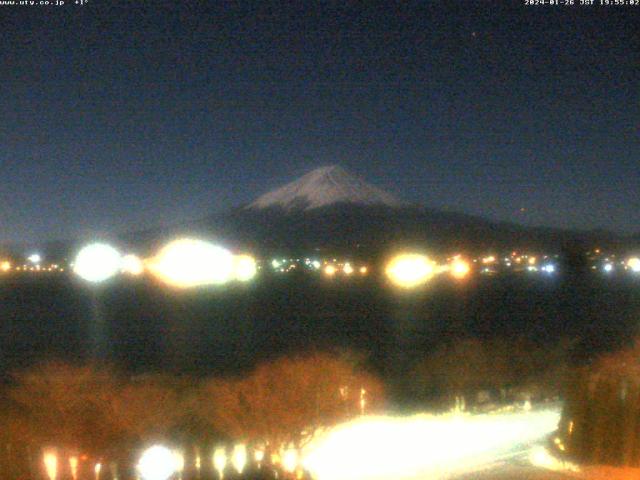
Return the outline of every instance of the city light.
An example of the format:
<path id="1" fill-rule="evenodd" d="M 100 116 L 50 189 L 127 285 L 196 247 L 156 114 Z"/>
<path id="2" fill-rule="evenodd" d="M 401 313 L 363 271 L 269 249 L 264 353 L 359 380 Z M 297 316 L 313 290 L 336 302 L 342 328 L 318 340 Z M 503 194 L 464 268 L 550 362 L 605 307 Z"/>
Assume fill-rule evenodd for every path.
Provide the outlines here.
<path id="1" fill-rule="evenodd" d="M 366 266 L 361 266 L 359 270 L 360 274 L 365 275 L 368 273 L 368 270 Z"/>
<path id="2" fill-rule="evenodd" d="M 213 456 L 213 464 L 215 469 L 218 473 L 221 480 L 223 478 L 224 470 L 226 466 L 227 459 L 226 454 L 224 447 L 219 447 L 214 450 Z"/>
<path id="3" fill-rule="evenodd" d="M 331 265 L 327 265 L 324 270 L 324 273 L 328 276 L 333 276 L 336 274 L 337 270 L 335 266 Z"/>
<path id="4" fill-rule="evenodd" d="M 640 273 L 640 258 L 636 257 L 631 257 L 633 258 L 628 259 L 627 264 L 628 268 L 629 268 L 635 273 Z"/>
<path id="5" fill-rule="evenodd" d="M 293 473 L 297 469 L 298 465 L 298 453 L 295 449 L 291 448 L 283 452 L 282 457 L 282 465 L 286 472 Z"/>
<path id="6" fill-rule="evenodd" d="M 120 270 L 124 273 L 136 276 L 141 275 L 144 271 L 144 264 L 142 260 L 137 256 L 133 254 L 129 254 L 122 257 L 120 266 Z"/>
<path id="7" fill-rule="evenodd" d="M 542 267 L 542 271 L 549 274 L 554 273 L 556 269 L 554 265 L 552 264 L 547 264 Z"/>
<path id="8" fill-rule="evenodd" d="M 192 239 L 178 239 L 165 246 L 156 257 L 149 261 L 148 266 L 150 271 L 167 284 L 179 288 L 187 288 L 208 285 L 216 285 L 223 284 L 232 279 L 234 272 L 234 257 L 228 250 L 204 241 Z"/>
<path id="9" fill-rule="evenodd" d="M 303 451 L 302 465 L 318 480 L 395 480 L 425 478 L 452 478 L 456 476 L 471 473 L 497 461 L 522 453 L 521 449 L 513 450 L 514 445 L 526 445 L 543 439 L 557 428 L 560 417 L 560 407 L 534 411 L 470 415 L 466 414 L 418 415 L 407 417 L 365 417 L 339 426 L 312 441 Z"/>
<path id="10" fill-rule="evenodd" d="M 604 263 L 603 270 L 607 273 L 608 273 L 612 272 L 614 268 L 612 264 L 610 263 L 606 263 L 605 265 Z"/>
<path id="11" fill-rule="evenodd" d="M 177 464 L 175 456 L 173 452 L 164 446 L 157 445 L 151 447 L 144 451 L 138 462 L 137 468 L 142 480 L 166 480 L 172 476 L 177 470 Z"/>
<path id="12" fill-rule="evenodd" d="M 260 464 L 263 461 L 265 453 L 263 449 L 256 449 L 254 452 L 254 458 L 256 462 L 256 463 Z"/>
<path id="13" fill-rule="evenodd" d="M 354 271 L 354 270 L 350 263 L 345 263 L 345 265 L 343 267 L 343 272 L 347 275 L 351 275 Z"/>
<path id="14" fill-rule="evenodd" d="M 55 480 L 57 476 L 57 456 L 55 452 L 51 451 L 46 451 L 44 454 L 43 459 L 46 473 L 50 480 Z"/>
<path id="15" fill-rule="evenodd" d="M 8 261 L 2 261 L 4 262 L 0 263 L 0 269 L 4 272 L 8 272 L 10 269 L 11 271 L 11 263 Z"/>
<path id="16" fill-rule="evenodd" d="M 73 480 L 77 480 L 78 476 L 78 457 L 76 456 L 72 456 L 70 457 L 69 458 L 69 464 L 71 475 Z"/>
<path id="17" fill-rule="evenodd" d="M 120 254 L 116 249 L 109 245 L 102 243 L 93 243 L 81 249 L 74 262 L 74 272 L 79 276 L 85 280 L 94 283 L 102 282 L 112 277 L 118 273 L 121 259 Z"/>
<path id="18" fill-rule="evenodd" d="M 252 280 L 255 276 L 257 272 L 257 268 L 255 259 L 249 255 L 238 255 L 234 257 L 234 276 L 237 280 L 242 281 L 247 281 Z"/>
<path id="19" fill-rule="evenodd" d="M 461 259 L 457 258 L 451 263 L 449 270 L 452 276 L 457 279 L 462 279 L 469 275 L 471 269 L 469 263 Z"/>
<path id="20" fill-rule="evenodd" d="M 247 454 L 245 445 L 239 444 L 234 447 L 232 455 L 232 463 L 237 472 L 241 474 L 243 471 L 247 461 Z"/>
<path id="21" fill-rule="evenodd" d="M 386 268 L 386 274 L 395 285 L 404 288 L 413 288 L 425 283 L 432 278 L 435 272 L 435 264 L 428 257 L 418 254 L 403 254 L 397 256 L 390 261 Z"/>
<path id="22" fill-rule="evenodd" d="M 100 463 L 96 463 L 94 467 L 95 479 L 95 480 L 99 480 L 102 467 L 102 464 Z"/>
<path id="23" fill-rule="evenodd" d="M 174 454 L 175 464 L 176 466 L 176 470 L 181 476 L 184 469 L 185 463 L 184 455 L 180 452 L 175 450 Z"/>
<path id="24" fill-rule="evenodd" d="M 42 261 L 42 257 L 41 255 L 37 253 L 32 253 L 34 254 L 30 254 L 27 258 L 28 261 L 34 264 L 37 264 L 41 262 Z"/>

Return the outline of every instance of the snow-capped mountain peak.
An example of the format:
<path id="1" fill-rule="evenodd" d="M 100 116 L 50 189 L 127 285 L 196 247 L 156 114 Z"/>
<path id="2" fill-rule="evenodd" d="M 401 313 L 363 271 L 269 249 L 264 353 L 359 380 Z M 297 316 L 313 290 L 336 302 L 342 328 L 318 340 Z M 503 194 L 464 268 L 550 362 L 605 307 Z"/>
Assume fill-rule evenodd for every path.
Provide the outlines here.
<path id="1" fill-rule="evenodd" d="M 247 207 L 251 209 L 259 209 L 273 207 L 279 207 L 288 210 L 299 208 L 307 210 L 318 208 L 338 203 L 347 203 L 365 205 L 383 205 L 395 207 L 402 205 L 400 201 L 392 195 L 368 183 L 337 165 L 319 167 L 296 180 L 263 195 Z"/>

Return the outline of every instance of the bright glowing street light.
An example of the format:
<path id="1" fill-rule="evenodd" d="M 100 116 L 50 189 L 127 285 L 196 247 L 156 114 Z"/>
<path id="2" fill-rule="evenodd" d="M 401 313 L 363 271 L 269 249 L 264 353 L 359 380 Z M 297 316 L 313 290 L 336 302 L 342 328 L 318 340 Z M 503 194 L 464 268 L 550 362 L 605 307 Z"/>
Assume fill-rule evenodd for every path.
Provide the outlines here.
<path id="1" fill-rule="evenodd" d="M 185 463 L 184 456 L 181 452 L 175 450 L 174 455 L 175 462 L 176 468 L 177 473 L 178 472 L 180 480 L 182 478 L 182 474 L 184 470 Z"/>
<path id="2" fill-rule="evenodd" d="M 73 480 L 77 480 L 78 476 L 78 457 L 76 456 L 72 456 L 70 457 L 69 458 L 69 464 L 71 475 Z"/>
<path id="3" fill-rule="evenodd" d="M 136 276 L 142 274 L 144 271 L 144 265 L 141 259 L 137 256 L 133 254 L 127 254 L 121 258 L 120 269 L 123 273 Z"/>
<path id="4" fill-rule="evenodd" d="M 627 264 L 628 268 L 629 268 L 635 273 L 640 273 L 640 258 L 636 257 L 633 257 L 628 259 Z"/>
<path id="5" fill-rule="evenodd" d="M 328 265 L 324 268 L 324 272 L 327 276 L 331 276 L 330 277 L 335 275 L 337 271 L 336 267 L 332 265 Z"/>
<path id="6" fill-rule="evenodd" d="M 137 468 L 142 480 L 166 480 L 174 474 L 177 470 L 177 464 L 175 455 L 171 450 L 163 446 L 157 445 L 151 447 L 144 451 L 138 463 Z"/>
<path id="7" fill-rule="evenodd" d="M 32 253 L 34 254 L 30 254 L 27 258 L 28 261 L 34 264 L 37 264 L 41 262 L 42 261 L 42 257 L 41 255 L 37 253 Z"/>
<path id="8" fill-rule="evenodd" d="M 343 268 L 343 272 L 347 275 L 351 275 L 354 271 L 354 270 L 350 263 L 345 263 L 344 267 Z"/>
<path id="9" fill-rule="evenodd" d="M 255 276 L 257 272 L 257 268 L 255 259 L 249 255 L 238 255 L 234 257 L 234 275 L 236 280 L 243 281 L 248 281 L 252 280 Z"/>
<path id="10" fill-rule="evenodd" d="M 413 288 L 425 283 L 432 278 L 435 273 L 435 263 L 426 256 L 419 254 L 402 254 L 393 258 L 386 267 L 386 274 L 395 285 L 404 288 Z"/>
<path id="11" fill-rule="evenodd" d="M 254 451 L 254 458 L 257 464 L 260 465 L 264 458 L 265 453 L 263 449 L 262 449 L 259 448 Z"/>
<path id="12" fill-rule="evenodd" d="M 111 246 L 103 243 L 93 243 L 82 248 L 78 254 L 74 262 L 74 272 L 83 279 L 94 283 L 98 283 L 106 280 L 117 274 L 120 268 L 121 257 L 119 252 Z"/>
<path id="13" fill-rule="evenodd" d="M 282 465 L 285 470 L 290 473 L 294 473 L 298 465 L 298 453 L 295 449 L 291 448 L 283 452 L 282 457 Z"/>
<path id="14" fill-rule="evenodd" d="M 232 458 L 232 463 L 237 472 L 241 474 L 246 464 L 247 460 L 247 454 L 245 445 L 239 444 L 234 447 Z"/>
<path id="15" fill-rule="evenodd" d="M 213 464 L 215 469 L 218 473 L 221 480 L 224 474 L 224 470 L 226 465 L 227 460 L 226 453 L 224 447 L 219 447 L 214 450 L 213 456 Z"/>
<path id="16" fill-rule="evenodd" d="M 449 270 L 452 276 L 457 279 L 461 279 L 466 277 L 470 272 L 470 267 L 469 263 L 461 259 L 457 258 L 451 263 Z"/>
<path id="17" fill-rule="evenodd" d="M 46 451 L 44 454 L 43 459 L 46 472 L 50 480 L 55 480 L 57 476 L 57 456 L 55 452 L 51 451 Z"/>
<path id="18" fill-rule="evenodd" d="M 223 284 L 232 279 L 234 272 L 234 257 L 228 250 L 205 241 L 193 239 L 180 239 L 171 242 L 162 249 L 156 257 L 149 262 L 150 271 L 168 284 L 180 288 L 187 288 L 208 285 L 216 285 Z"/>

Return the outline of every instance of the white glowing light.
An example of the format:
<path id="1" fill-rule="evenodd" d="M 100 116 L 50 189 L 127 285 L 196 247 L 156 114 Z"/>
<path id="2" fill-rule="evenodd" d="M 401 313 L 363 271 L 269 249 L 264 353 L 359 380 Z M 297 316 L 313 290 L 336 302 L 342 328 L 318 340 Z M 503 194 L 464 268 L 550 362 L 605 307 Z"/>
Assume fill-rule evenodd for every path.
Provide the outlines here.
<path id="1" fill-rule="evenodd" d="M 284 451 L 282 455 L 282 465 L 285 471 L 292 473 L 297 469 L 298 465 L 298 452 L 294 449 L 289 449 Z"/>
<path id="2" fill-rule="evenodd" d="M 235 446 L 233 451 L 232 458 L 232 463 L 237 472 L 241 474 L 246 464 L 247 460 L 247 454 L 245 445 L 240 444 Z"/>
<path id="3" fill-rule="evenodd" d="M 149 448 L 143 453 L 137 465 L 137 469 L 143 480 L 166 480 L 172 476 L 177 470 L 177 464 L 175 455 L 171 450 L 163 446 L 157 445 Z"/>
<path id="4" fill-rule="evenodd" d="M 343 268 L 343 272 L 347 275 L 351 275 L 354 271 L 353 267 L 349 264 L 351 263 L 346 263 Z"/>
<path id="5" fill-rule="evenodd" d="M 0 265 L 0 269 L 4 272 L 6 272 L 10 270 L 11 268 L 11 263 L 8 261 L 3 261 Z"/>
<path id="6" fill-rule="evenodd" d="M 408 417 L 362 417 L 358 420 L 339 426 L 313 441 L 303 451 L 302 464 L 317 480 L 397 480 L 425 478 L 450 478 L 476 471 L 499 460 L 522 453 L 513 451 L 514 445 L 524 445 L 533 443 L 544 438 L 556 429 L 560 418 L 560 407 L 527 412 L 501 413 L 477 415 L 452 414 L 440 415 L 419 415 Z"/>
<path id="7" fill-rule="evenodd" d="M 178 451 L 174 451 L 174 457 L 176 469 L 177 472 L 182 472 L 184 469 L 185 462 L 184 457 L 182 453 Z"/>
<path id="8" fill-rule="evenodd" d="M 69 457 L 69 464 L 71 475 L 73 479 L 73 480 L 77 480 L 78 468 L 78 457 L 76 456 L 73 456 Z"/>
<path id="9" fill-rule="evenodd" d="M 149 266 L 151 272 L 170 285 L 180 288 L 185 288 L 226 283 L 233 277 L 234 269 L 234 257 L 228 250 L 204 241 L 192 239 L 180 239 L 167 244 L 155 258 L 150 261 Z"/>
<path id="10" fill-rule="evenodd" d="M 102 467 L 102 464 L 100 463 L 96 463 L 94 469 L 95 475 L 95 479 L 98 480 L 99 480 Z"/>
<path id="11" fill-rule="evenodd" d="M 611 263 L 607 263 L 603 266 L 603 270 L 608 273 L 612 272 L 614 267 L 613 266 Z"/>
<path id="12" fill-rule="evenodd" d="M 121 271 L 128 274 L 137 276 L 144 272 L 144 265 L 141 259 L 137 256 L 133 254 L 129 254 L 121 257 L 120 267 Z"/>
<path id="13" fill-rule="evenodd" d="M 281 264 L 280 263 L 277 259 L 273 259 L 271 263 L 273 268 L 276 269 L 278 269 L 279 268 Z"/>
<path id="14" fill-rule="evenodd" d="M 541 446 L 534 448 L 529 457 L 531 464 L 537 467 L 554 471 L 568 471 L 579 472 L 580 468 L 576 465 L 572 463 L 560 460 L 551 455 L 547 449 Z"/>
<path id="15" fill-rule="evenodd" d="M 57 475 L 57 456 L 55 452 L 51 451 L 48 451 L 44 453 L 43 459 L 46 472 L 50 480 L 55 480 Z"/>
<path id="16" fill-rule="evenodd" d="M 255 462 L 260 463 L 263 461 L 265 453 L 264 450 L 260 449 L 256 449 L 254 453 Z"/>
<path id="17" fill-rule="evenodd" d="M 119 252 L 111 246 L 103 243 L 93 243 L 81 249 L 74 262 L 74 272 L 83 279 L 91 282 L 98 283 L 106 280 L 117 274 L 119 270 L 121 257 Z"/>
<path id="18" fill-rule="evenodd" d="M 552 264 L 547 264 L 542 267 L 542 270 L 547 273 L 554 273 L 555 271 L 556 270 L 554 265 Z"/>
<path id="19" fill-rule="evenodd" d="M 627 265 L 634 273 L 640 273 L 640 258 L 636 257 L 633 257 L 629 259 L 628 258 Z"/>
<path id="20" fill-rule="evenodd" d="M 318 269 L 320 269 L 321 265 L 321 263 L 317 260 L 316 260 L 312 262 L 312 266 L 317 270 Z"/>
<path id="21" fill-rule="evenodd" d="M 220 478 L 222 478 L 226 464 L 227 460 L 225 449 L 222 447 L 220 447 L 215 449 L 213 456 L 213 464 L 215 469 L 219 474 Z"/>
<path id="22" fill-rule="evenodd" d="M 402 254 L 392 259 L 386 269 L 386 273 L 393 283 L 404 288 L 413 288 L 425 283 L 432 278 L 435 273 L 435 264 L 428 257 L 418 254 Z"/>
<path id="23" fill-rule="evenodd" d="M 257 268 L 255 259 L 249 255 L 239 255 L 234 257 L 234 275 L 237 280 L 242 281 L 248 281 L 254 278 L 257 272 Z"/>
<path id="24" fill-rule="evenodd" d="M 30 254 L 27 258 L 28 261 L 34 264 L 37 264 L 41 262 L 42 261 L 42 257 L 41 255 L 37 253 L 32 253 L 34 254 Z"/>

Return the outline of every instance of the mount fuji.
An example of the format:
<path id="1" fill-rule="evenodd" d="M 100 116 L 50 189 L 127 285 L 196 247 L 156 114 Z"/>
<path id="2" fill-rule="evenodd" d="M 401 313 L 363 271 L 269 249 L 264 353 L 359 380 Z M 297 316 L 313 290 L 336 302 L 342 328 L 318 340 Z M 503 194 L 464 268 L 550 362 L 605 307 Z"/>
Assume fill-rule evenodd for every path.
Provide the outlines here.
<path id="1" fill-rule="evenodd" d="M 337 165 L 332 165 L 318 168 L 291 182 L 262 196 L 246 207 L 250 209 L 281 208 L 286 211 L 297 210 L 311 210 L 341 203 L 359 205 L 375 205 L 393 207 L 399 207 L 405 205 L 394 196 L 368 183 Z"/>
<path id="2" fill-rule="evenodd" d="M 252 202 L 229 211 L 213 214 L 201 219 L 184 222 L 170 229 L 160 229 L 132 234 L 126 238 L 138 245 L 159 245 L 161 240 L 186 233 L 217 239 L 224 244 L 256 253 L 267 255 L 274 253 L 307 253 L 314 251 L 357 253 L 371 257 L 399 248 L 427 248 L 433 251 L 453 252 L 458 251 L 474 252 L 499 251 L 509 249 L 530 249 L 548 252 L 558 251 L 564 245 L 597 245 L 606 248 L 629 243 L 629 239 L 606 232 L 579 232 L 543 227 L 529 227 L 512 223 L 494 221 L 480 217 L 457 212 L 445 211 L 407 203 L 337 166 L 325 166 L 316 169 L 291 182 L 264 194 Z"/>

